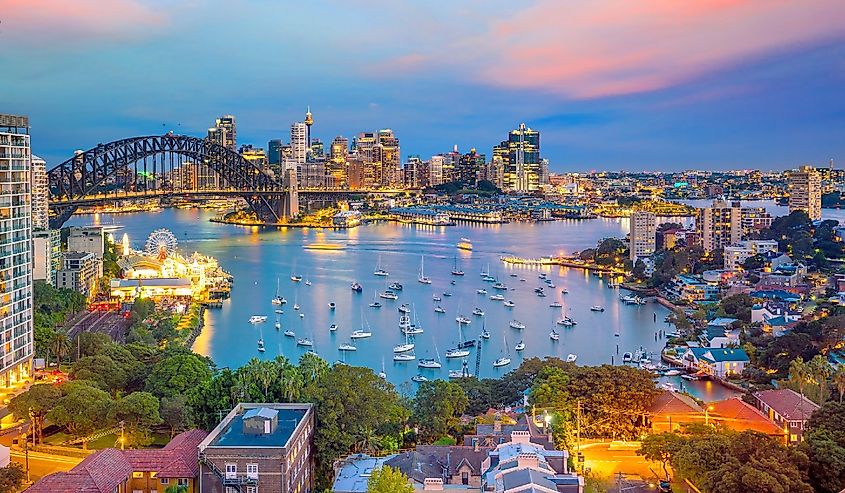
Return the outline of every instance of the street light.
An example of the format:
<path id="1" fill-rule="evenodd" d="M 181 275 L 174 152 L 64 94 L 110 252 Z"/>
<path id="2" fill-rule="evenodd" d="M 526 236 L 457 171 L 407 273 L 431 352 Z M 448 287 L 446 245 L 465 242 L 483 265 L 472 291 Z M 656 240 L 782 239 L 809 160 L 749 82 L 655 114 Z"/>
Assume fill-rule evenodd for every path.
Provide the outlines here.
<path id="1" fill-rule="evenodd" d="M 708 405 L 705 409 L 705 424 L 706 426 L 709 425 L 709 411 L 711 411 L 713 410 L 713 406 L 712 405 Z"/>

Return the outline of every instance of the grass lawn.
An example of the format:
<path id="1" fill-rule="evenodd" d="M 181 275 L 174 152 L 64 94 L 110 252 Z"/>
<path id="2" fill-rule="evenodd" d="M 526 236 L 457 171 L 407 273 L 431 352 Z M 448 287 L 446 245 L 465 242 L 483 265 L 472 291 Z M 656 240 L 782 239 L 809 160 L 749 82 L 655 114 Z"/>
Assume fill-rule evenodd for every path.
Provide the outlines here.
<path id="1" fill-rule="evenodd" d="M 106 448 L 115 448 L 119 447 L 118 434 L 110 434 L 92 441 L 88 443 L 88 450 L 98 450 Z M 155 448 L 162 447 L 169 442 L 170 438 L 168 433 L 153 432 L 152 436 L 153 442 L 148 448 Z M 44 438 L 45 445 L 58 445 L 72 437 L 64 433 L 60 432 Z M 69 446 L 82 449 L 81 444 L 69 445 Z"/>

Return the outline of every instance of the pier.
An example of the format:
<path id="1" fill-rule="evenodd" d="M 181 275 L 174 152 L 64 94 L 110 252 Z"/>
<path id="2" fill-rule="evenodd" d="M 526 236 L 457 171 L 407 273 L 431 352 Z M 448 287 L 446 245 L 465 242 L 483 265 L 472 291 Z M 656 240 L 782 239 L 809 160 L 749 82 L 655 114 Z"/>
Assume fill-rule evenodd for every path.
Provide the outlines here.
<path id="1" fill-rule="evenodd" d="M 504 256 L 499 259 L 508 264 L 521 265 L 556 265 L 568 267 L 584 269 L 589 271 L 619 275 L 627 274 L 625 270 L 614 266 L 605 266 L 578 260 L 573 258 L 557 257 L 523 258 L 511 256 Z"/>

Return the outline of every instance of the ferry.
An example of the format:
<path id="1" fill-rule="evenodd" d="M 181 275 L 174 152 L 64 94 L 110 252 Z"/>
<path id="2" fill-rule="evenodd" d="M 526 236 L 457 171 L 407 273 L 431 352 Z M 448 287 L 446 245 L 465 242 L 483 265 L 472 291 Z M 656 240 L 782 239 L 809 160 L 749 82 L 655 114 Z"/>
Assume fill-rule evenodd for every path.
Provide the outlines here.
<path id="1" fill-rule="evenodd" d="M 385 299 L 393 300 L 397 300 L 398 299 L 398 295 L 392 291 L 387 290 L 381 293 L 379 293 L 379 297 Z"/>
<path id="2" fill-rule="evenodd" d="M 549 335 L 550 339 L 553 341 L 559 341 L 560 337 L 560 335 L 554 330 L 556 329 L 552 329 Z"/>
<path id="3" fill-rule="evenodd" d="M 357 282 L 353 282 L 351 285 L 351 289 L 355 292 L 360 293 L 363 291 L 362 285 Z"/>
<path id="4" fill-rule="evenodd" d="M 605 310 L 604 307 L 598 305 L 594 305 L 590 307 L 590 310 L 596 312 L 602 312 Z"/>
<path id="5" fill-rule="evenodd" d="M 523 351 L 525 348 L 525 343 L 522 341 L 520 341 L 520 342 L 516 344 L 515 349 L 517 351 Z"/>
<path id="6" fill-rule="evenodd" d="M 262 323 L 266 322 L 267 318 L 266 316 L 262 316 L 254 315 L 249 318 L 249 323 L 251 324 L 255 324 Z"/>
<path id="7" fill-rule="evenodd" d="M 284 336 L 289 337 L 295 337 L 295 333 L 293 330 L 289 329 L 288 329 L 283 332 Z"/>
<path id="8" fill-rule="evenodd" d="M 456 321 L 459 324 L 463 325 L 467 325 L 471 323 L 471 320 L 466 317 L 459 315 L 460 316 L 456 317 Z"/>
<path id="9" fill-rule="evenodd" d="M 403 286 L 402 284 L 397 282 L 394 282 L 389 285 L 389 289 L 396 291 L 400 291 L 403 290 Z"/>
<path id="10" fill-rule="evenodd" d="M 351 333 L 350 337 L 353 339 L 357 339 L 368 338 L 372 336 L 372 332 L 371 332 L 367 330 L 356 330 Z"/>
<path id="11" fill-rule="evenodd" d="M 456 244 L 457 248 L 462 250 L 471 251 L 473 250 L 473 246 L 470 240 L 466 238 L 461 238 L 461 240 Z"/>
<path id="12" fill-rule="evenodd" d="M 263 338 L 258 340 L 258 345 L 257 350 L 260 352 L 265 352 L 265 347 Z"/>
<path id="13" fill-rule="evenodd" d="M 446 313 L 445 309 L 439 305 L 434 308 L 434 312 L 442 314 Z"/>
<path id="14" fill-rule="evenodd" d="M 411 377 L 412 382 L 413 381 L 419 383 L 427 382 L 428 380 L 429 379 L 422 375 L 415 375 Z"/>
<path id="15" fill-rule="evenodd" d="M 519 330 L 523 330 L 527 327 L 524 324 L 516 320 L 512 320 L 509 324 L 510 328 L 511 328 Z"/>
<path id="16" fill-rule="evenodd" d="M 508 300 L 504 302 L 504 306 L 509 307 L 513 307 L 515 306 L 515 302 L 511 300 Z"/>
<path id="17" fill-rule="evenodd" d="M 496 367 L 501 367 L 505 366 L 510 365 L 511 361 L 511 359 L 507 357 L 501 357 L 494 361 L 493 366 Z"/>
<path id="18" fill-rule="evenodd" d="M 329 330 L 332 332 L 334 332 L 338 329 L 338 325 L 334 323 L 333 323 L 329 326 Z"/>
<path id="19" fill-rule="evenodd" d="M 576 354 L 569 353 L 566 359 L 566 363 L 567 362 L 573 363 L 576 362 L 577 356 Z"/>
<path id="20" fill-rule="evenodd" d="M 357 347 L 351 344 L 347 343 L 343 343 L 338 346 L 338 350 L 341 351 L 357 351 Z"/>
<path id="21" fill-rule="evenodd" d="M 477 307 L 475 307 L 472 312 L 473 315 L 476 316 L 484 316 L 484 311 L 481 309 Z"/>
<path id="22" fill-rule="evenodd" d="M 336 304 L 334 302 L 330 302 L 329 301 L 328 306 L 330 310 L 335 310 L 336 308 Z"/>
<path id="23" fill-rule="evenodd" d="M 562 308 L 563 305 L 559 302 L 554 302 L 550 304 L 549 307 L 556 308 Z"/>
<path id="24" fill-rule="evenodd" d="M 433 359 L 420 359 L 418 362 L 418 366 L 422 368 L 437 369 L 441 368 L 441 363 Z"/>
<path id="25" fill-rule="evenodd" d="M 394 354 L 393 359 L 396 362 L 403 362 L 412 361 L 416 359 L 416 356 L 412 353 L 401 353 L 399 354 Z"/>
<path id="26" fill-rule="evenodd" d="M 477 294 L 483 295 L 487 295 L 487 290 L 482 288 L 483 289 L 477 289 Z"/>
<path id="27" fill-rule="evenodd" d="M 493 294 L 495 295 L 490 295 L 489 299 L 495 301 L 504 301 L 505 299 L 503 295 L 499 294 Z"/>
<path id="28" fill-rule="evenodd" d="M 470 355 L 470 351 L 464 348 L 454 348 L 446 351 L 445 354 L 446 358 L 462 358 Z"/>
<path id="29" fill-rule="evenodd" d="M 312 347 L 314 342 L 307 338 L 301 338 L 297 340 L 296 344 L 297 346 L 308 347 Z"/>

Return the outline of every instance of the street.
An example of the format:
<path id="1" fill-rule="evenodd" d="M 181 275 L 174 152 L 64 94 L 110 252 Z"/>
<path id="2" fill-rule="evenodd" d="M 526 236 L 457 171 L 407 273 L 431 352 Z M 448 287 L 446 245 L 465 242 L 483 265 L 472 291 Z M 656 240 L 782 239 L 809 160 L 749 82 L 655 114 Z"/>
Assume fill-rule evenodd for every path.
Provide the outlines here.
<path id="1" fill-rule="evenodd" d="M 658 463 L 653 463 L 636 454 L 636 450 L 640 447 L 640 442 L 600 441 L 583 440 L 580 448 L 585 458 L 584 467 L 589 469 L 593 474 L 604 477 L 609 477 L 621 472 L 630 475 L 638 475 L 647 481 L 656 481 L 655 473 L 662 476 L 662 466 Z"/>
<path id="2" fill-rule="evenodd" d="M 70 457 L 51 455 L 41 453 L 29 452 L 29 458 L 30 480 L 34 482 L 46 475 L 56 472 L 69 470 L 79 463 L 83 459 Z M 18 463 L 25 468 L 26 460 L 24 452 L 20 451 L 12 450 L 10 455 L 13 462 Z"/>

